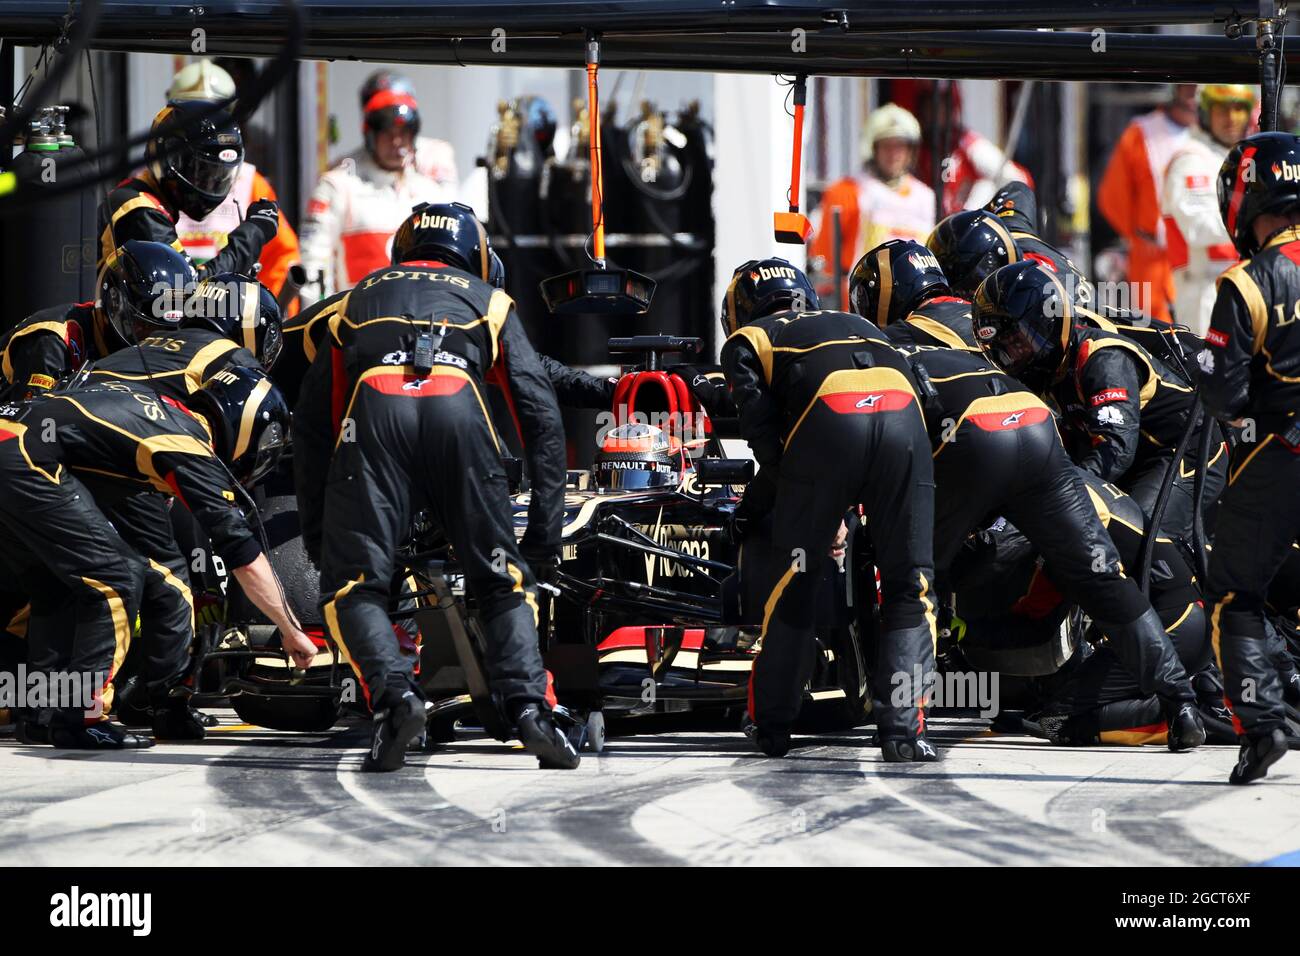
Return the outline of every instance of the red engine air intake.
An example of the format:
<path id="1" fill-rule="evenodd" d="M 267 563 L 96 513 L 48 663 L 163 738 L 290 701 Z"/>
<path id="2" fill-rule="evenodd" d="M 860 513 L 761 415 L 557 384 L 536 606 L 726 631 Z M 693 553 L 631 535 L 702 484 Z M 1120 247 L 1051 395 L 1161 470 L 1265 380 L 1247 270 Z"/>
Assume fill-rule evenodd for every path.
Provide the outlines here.
<path id="1" fill-rule="evenodd" d="M 704 439 L 712 435 L 712 424 L 687 384 L 678 374 L 661 370 L 628 372 L 618 381 L 613 398 L 613 411 L 618 422 L 631 421 L 634 414 L 638 412 L 646 417 L 647 423 L 658 426 L 681 441 Z M 697 422 L 702 424 L 702 430 L 694 428 Z"/>

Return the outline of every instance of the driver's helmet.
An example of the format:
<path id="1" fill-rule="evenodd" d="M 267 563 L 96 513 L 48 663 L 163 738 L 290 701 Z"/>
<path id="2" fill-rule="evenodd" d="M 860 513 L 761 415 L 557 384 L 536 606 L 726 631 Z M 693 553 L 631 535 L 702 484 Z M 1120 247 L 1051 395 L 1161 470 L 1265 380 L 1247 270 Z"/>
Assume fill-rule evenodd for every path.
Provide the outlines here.
<path id="1" fill-rule="evenodd" d="M 605 436 L 596 454 L 593 466 L 593 480 L 597 487 L 610 490 L 637 490 L 660 487 L 677 487 L 682 480 L 685 463 L 681 441 L 661 428 L 643 423 L 626 423 L 611 429 Z"/>

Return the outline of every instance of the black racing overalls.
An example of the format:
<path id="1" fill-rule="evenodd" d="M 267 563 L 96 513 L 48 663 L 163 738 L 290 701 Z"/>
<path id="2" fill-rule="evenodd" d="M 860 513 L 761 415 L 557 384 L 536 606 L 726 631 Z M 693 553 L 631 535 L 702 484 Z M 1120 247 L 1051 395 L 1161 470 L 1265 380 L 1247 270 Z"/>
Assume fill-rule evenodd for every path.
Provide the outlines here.
<path id="1" fill-rule="evenodd" d="M 863 505 L 880 575 L 882 626 L 878 659 L 872 669 L 874 705 L 881 739 L 914 739 L 925 730 L 925 695 L 933 678 L 935 629 L 932 559 L 933 480 L 928 441 L 907 366 L 896 351 L 880 340 L 880 330 L 859 316 L 838 312 L 787 313 L 761 318 L 735 332 L 722 347 L 721 361 L 739 411 L 741 431 L 762 467 L 745 492 L 740 511 L 752 518 L 771 512 L 773 582 L 763 608 L 762 646 L 751 677 L 750 712 L 757 724 L 780 728 L 793 724 L 813 662 L 813 605 L 824 559 L 849 508 Z"/>
<path id="2" fill-rule="evenodd" d="M 283 327 L 283 341 L 280 355 L 276 362 L 274 377 L 291 408 L 296 405 L 303 380 L 329 327 L 329 321 L 334 316 L 351 290 L 342 290 L 312 304 L 285 320 Z"/>
<path id="3" fill-rule="evenodd" d="M 1258 254 L 1227 271 L 1218 281 L 1218 294 L 1201 357 L 1201 398 L 1208 412 L 1223 421 L 1243 421 L 1242 440 L 1235 449 L 1227 486 L 1221 499 L 1208 571 L 1207 597 L 1212 603 L 1211 619 L 1212 639 L 1224 675 L 1227 694 L 1240 723 L 1239 730 L 1260 736 L 1284 725 L 1285 715 L 1281 681 L 1271 658 L 1265 615 L 1268 590 L 1300 532 L 1300 385 L 1300 228 L 1293 226 L 1274 236 Z"/>
<path id="4" fill-rule="evenodd" d="M 110 352 L 110 343 L 104 333 L 103 318 L 91 302 L 52 307 L 39 311 L 23 320 L 0 339 L 0 399 L 10 401 L 21 400 L 54 389 L 60 381 L 81 368 L 84 363 L 104 357 Z"/>
<path id="5" fill-rule="evenodd" d="M 1156 739 L 1163 731 L 1164 716 L 1158 700 L 1133 677 L 1109 641 L 1086 653 L 1078 653 L 1058 674 L 1042 682 L 1045 695 L 1042 713 L 1081 717 L 1072 733 L 1087 726 L 1087 737 L 1101 743 L 1138 743 Z M 1151 602 L 1196 691 L 1197 701 L 1205 716 L 1225 720 L 1222 710 L 1223 684 L 1210 647 L 1207 613 L 1192 569 L 1182 550 L 1171 538 L 1158 537 L 1152 549 Z M 1144 516 L 1136 502 L 1119 488 L 1081 470 L 1094 509 L 1128 569 L 1136 570 L 1145 537 Z"/>
<path id="6" fill-rule="evenodd" d="M 373 708 L 381 709 L 386 696 L 415 689 L 387 614 L 396 551 L 407 540 L 414 512 L 426 508 L 445 532 L 479 608 L 487 642 L 487 669 L 494 695 L 503 705 L 545 699 L 546 681 L 538 644 L 533 574 L 522 555 L 548 556 L 559 552 L 565 467 L 562 427 L 553 391 L 506 294 L 462 271 L 435 263 L 408 263 L 373 272 L 341 300 L 302 387 L 295 417 L 295 470 L 304 543 L 321 570 L 322 609 L 327 628 L 352 665 Z M 502 383 L 527 445 L 532 485 L 529 524 L 522 542 L 516 543 L 500 441 L 488 417 L 483 394 L 488 377 Z M 429 368 L 416 368 L 420 335 L 430 335 Z"/>
<path id="7" fill-rule="evenodd" d="M 1171 642 L 1150 616 L 1151 607 L 1131 578 L 1125 576 L 1119 553 L 1095 511 L 1083 478 L 1064 452 L 1050 409 L 1017 381 L 990 366 L 982 357 L 949 349 L 922 349 L 910 354 L 911 361 L 921 367 L 931 390 L 925 416 L 933 447 L 936 488 L 935 564 L 941 583 L 968 534 L 998 516 L 1005 517 L 1041 551 L 1054 582 L 1098 623 L 1144 693 L 1170 701 L 1194 699 L 1192 688 Z"/>
<path id="8" fill-rule="evenodd" d="M 262 551 L 236 504 L 226 471 L 214 457 L 206 423 L 178 403 L 118 382 L 68 393 L 57 393 L 0 409 L 0 561 L 23 581 L 33 601 L 28 634 L 32 664 L 44 669 L 97 675 L 97 690 L 105 708 L 111 703 L 112 689 L 104 687 L 127 652 L 148 561 L 122 538 L 96 503 L 87 483 L 93 481 L 101 497 L 114 493 L 127 497 L 147 488 L 179 497 L 197 518 L 231 568 L 246 566 Z M 173 660 L 173 673 L 149 673 L 149 680 L 163 686 L 178 679 L 185 662 Z M 79 708 L 64 709 L 62 719 L 81 720 Z M 72 625 L 64 612 L 70 604 Z"/>
<path id="9" fill-rule="evenodd" d="M 99 205 L 97 216 L 100 233 L 97 272 L 102 271 L 126 240 L 154 241 L 169 245 L 182 255 L 186 254 L 175 228 L 177 213 L 167 205 L 151 173 L 146 171 L 139 176 L 122 181 Z M 260 256 L 265 241 L 261 229 L 254 223 L 244 222 L 227 234 L 225 245 L 215 257 L 195 267 L 200 277 L 217 275 L 230 272 L 249 275 Z"/>
<path id="10" fill-rule="evenodd" d="M 950 296 L 940 296 L 925 301 L 908 315 L 903 321 L 891 323 L 883 330 L 887 338 L 901 348 L 912 346 L 933 346 L 980 351 L 974 336 L 970 303 L 963 299 Z"/>
<path id="11" fill-rule="evenodd" d="M 95 481 L 87 480 L 101 508 L 122 537 L 148 561 L 140 608 L 140 635 L 119 672 L 118 685 L 129 675 L 141 673 L 151 694 L 160 693 L 169 675 L 186 666 L 194 637 L 195 611 L 189 560 L 181 548 L 174 533 L 173 498 L 151 489 L 131 495 L 104 494 Z M 255 354 L 212 329 L 185 328 L 146 337 L 136 346 L 127 347 L 94 362 L 86 381 L 87 387 L 126 382 L 137 389 L 183 403 L 218 371 L 232 365 L 261 368 Z"/>
<path id="12" fill-rule="evenodd" d="M 1194 386 L 1124 335 L 1076 323 L 1072 328 L 1060 377 L 1050 393 L 1062 414 L 1066 442 L 1075 461 L 1091 473 L 1124 489 L 1150 516 L 1186 423 L 1197 402 Z M 1195 476 L 1194 459 L 1201 429 L 1219 427 L 1204 421 L 1193 435 L 1171 490 L 1160 533 L 1191 541 Z M 1226 458 L 1221 441 L 1205 479 L 1205 501 L 1215 500 L 1226 476 Z"/>

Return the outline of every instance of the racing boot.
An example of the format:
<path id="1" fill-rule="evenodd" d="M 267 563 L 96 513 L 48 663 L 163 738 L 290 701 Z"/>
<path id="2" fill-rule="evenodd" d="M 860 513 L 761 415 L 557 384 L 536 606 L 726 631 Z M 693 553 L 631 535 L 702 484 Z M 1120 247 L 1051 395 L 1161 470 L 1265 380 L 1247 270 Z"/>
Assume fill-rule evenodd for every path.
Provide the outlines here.
<path id="1" fill-rule="evenodd" d="M 362 765 L 362 772 L 392 772 L 404 766 L 405 753 L 411 740 L 417 737 L 425 730 L 426 709 L 423 699 L 412 688 L 401 692 L 390 689 L 385 692 L 388 705 L 374 713 L 371 748 Z"/>
<path id="2" fill-rule="evenodd" d="M 133 674 L 124 680 L 115 692 L 112 713 L 113 718 L 124 726 L 131 728 L 149 727 L 152 723 L 153 715 L 147 699 L 147 692 L 142 678 L 137 674 Z"/>
<path id="3" fill-rule="evenodd" d="M 933 654 L 933 633 L 929 625 L 922 624 L 915 627 L 886 630 L 881 636 L 873 682 L 872 708 L 876 715 L 877 731 L 876 738 L 887 762 L 933 761 L 938 759 L 937 750 L 925 739 L 926 711 L 933 699 L 937 676 Z"/>
<path id="4" fill-rule="evenodd" d="M 580 757 L 574 745 L 555 723 L 549 708 L 538 702 L 531 701 L 519 704 L 514 721 L 518 738 L 526 750 L 536 756 L 542 769 L 573 769 L 579 766 Z"/>
<path id="5" fill-rule="evenodd" d="M 758 749 L 767 756 L 777 758 L 784 757 L 789 751 L 791 747 L 791 739 L 789 727 L 765 726 L 754 725 L 753 738 Z"/>
<path id="6" fill-rule="evenodd" d="M 746 712 L 742 717 L 741 729 L 745 736 L 753 741 L 758 749 L 767 756 L 779 758 L 787 754 L 791 747 L 790 726 L 766 725 L 762 727 Z"/>
<path id="7" fill-rule="evenodd" d="M 189 706 L 189 697 L 183 696 L 156 698 L 151 706 L 153 735 L 159 740 L 203 740 L 206 734 L 205 725 L 202 720 L 203 715 Z"/>
<path id="8" fill-rule="evenodd" d="M 881 744 L 882 753 L 886 762 L 930 762 L 938 760 L 938 753 L 923 735 L 912 738 L 888 738 L 882 739 Z"/>
<path id="9" fill-rule="evenodd" d="M 1237 764 L 1229 776 L 1229 784 L 1243 785 L 1266 776 L 1269 768 L 1281 758 L 1289 749 L 1286 735 L 1281 728 L 1274 728 L 1263 733 L 1243 736 Z"/>
<path id="10" fill-rule="evenodd" d="M 1037 722 L 1043 733 L 1053 745 L 1070 747 L 1093 746 L 1100 744 L 1100 719 L 1096 709 L 1084 713 L 1040 715 Z"/>
<path id="11" fill-rule="evenodd" d="M 49 728 L 50 711 L 34 708 L 25 708 L 19 710 L 17 714 L 15 733 L 16 739 L 21 743 L 28 745 L 47 745 L 51 744 Z"/>
<path id="12" fill-rule="evenodd" d="M 58 749 L 101 750 L 145 749 L 155 746 L 153 738 L 135 734 L 116 722 L 105 719 L 87 724 L 81 711 L 58 711 L 52 720 L 49 729 L 50 742 Z"/>
<path id="13" fill-rule="evenodd" d="M 1282 697 L 1285 703 L 1293 707 L 1300 705 L 1300 675 L 1285 638 L 1271 620 L 1265 619 L 1265 630 L 1268 655 L 1276 669 L 1278 678 L 1281 684 Z"/>
<path id="14" fill-rule="evenodd" d="M 1135 678 L 1143 696 L 1154 695 L 1160 699 L 1163 713 L 1169 725 L 1168 744 L 1170 750 L 1176 752 L 1195 748 L 1205 742 L 1205 728 L 1195 707 L 1196 694 L 1168 635 L 1164 630 L 1157 613 L 1149 607 L 1140 617 L 1126 624 L 1101 624 L 1100 628 L 1107 638 L 1109 645 Z"/>
<path id="15" fill-rule="evenodd" d="M 1197 699 L 1197 704 L 1207 735 L 1207 742 L 1213 744 L 1236 744 L 1239 738 L 1232 722 L 1232 713 L 1226 701 L 1222 676 L 1216 664 L 1212 661 L 1192 677 L 1192 683 Z"/>
<path id="16" fill-rule="evenodd" d="M 1161 700 L 1168 728 L 1167 745 L 1170 752 L 1181 752 L 1199 747 L 1206 742 L 1207 732 L 1195 702 Z"/>

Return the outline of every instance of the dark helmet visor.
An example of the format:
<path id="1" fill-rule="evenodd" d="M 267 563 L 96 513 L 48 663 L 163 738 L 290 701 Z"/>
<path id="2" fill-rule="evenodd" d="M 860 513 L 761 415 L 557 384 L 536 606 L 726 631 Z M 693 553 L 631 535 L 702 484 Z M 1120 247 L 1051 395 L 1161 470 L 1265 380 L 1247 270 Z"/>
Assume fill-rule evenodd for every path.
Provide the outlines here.
<path id="1" fill-rule="evenodd" d="M 183 150 L 172 156 L 172 164 L 177 176 L 196 191 L 206 196 L 223 198 L 228 195 L 238 175 L 242 159 L 242 150 L 232 147 L 224 147 L 215 153 L 204 150 Z"/>

